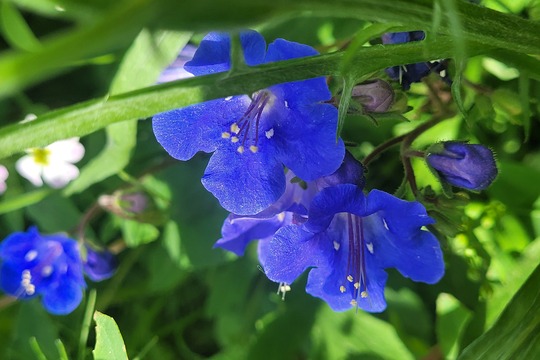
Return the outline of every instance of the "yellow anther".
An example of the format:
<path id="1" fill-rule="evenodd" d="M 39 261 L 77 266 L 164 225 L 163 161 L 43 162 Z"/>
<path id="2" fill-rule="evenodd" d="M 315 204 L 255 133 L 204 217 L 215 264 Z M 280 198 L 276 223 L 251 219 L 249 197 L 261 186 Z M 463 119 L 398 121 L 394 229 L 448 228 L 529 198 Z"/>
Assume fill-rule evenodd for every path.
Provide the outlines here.
<path id="1" fill-rule="evenodd" d="M 367 298 L 368 296 L 368 295 L 367 291 L 362 291 L 360 294 L 361 297 L 363 298 Z"/>
<path id="2" fill-rule="evenodd" d="M 237 143 L 239 140 L 239 138 L 235 136 L 233 136 L 232 135 L 231 140 L 233 143 Z"/>
<path id="3" fill-rule="evenodd" d="M 354 299 L 353 298 L 350 302 L 351 305 L 353 306 L 357 306 L 358 304 L 356 300 Z"/>
<path id="4" fill-rule="evenodd" d="M 347 279 L 349 282 L 353 282 L 353 278 L 352 275 L 348 275 L 347 278 Z"/>
<path id="5" fill-rule="evenodd" d="M 346 291 L 346 290 L 345 286 L 341 285 L 339 289 L 341 293 L 345 293 Z"/>
<path id="6" fill-rule="evenodd" d="M 359 289 L 360 286 L 359 282 L 355 282 L 357 283 L 354 283 L 354 287 L 355 289 Z"/>
<path id="7" fill-rule="evenodd" d="M 233 123 L 230 127 L 231 132 L 236 133 L 234 134 L 238 134 L 240 130 L 240 127 L 235 123 Z"/>
<path id="8" fill-rule="evenodd" d="M 244 151 L 244 147 L 243 146 L 239 146 L 237 149 L 237 150 L 241 155 Z"/>
<path id="9" fill-rule="evenodd" d="M 221 137 L 225 139 L 227 139 L 231 137 L 231 134 L 228 132 L 222 132 L 222 133 Z"/>
<path id="10" fill-rule="evenodd" d="M 258 147 L 254 145 L 251 145 L 249 148 L 252 153 L 256 153 L 258 151 Z"/>

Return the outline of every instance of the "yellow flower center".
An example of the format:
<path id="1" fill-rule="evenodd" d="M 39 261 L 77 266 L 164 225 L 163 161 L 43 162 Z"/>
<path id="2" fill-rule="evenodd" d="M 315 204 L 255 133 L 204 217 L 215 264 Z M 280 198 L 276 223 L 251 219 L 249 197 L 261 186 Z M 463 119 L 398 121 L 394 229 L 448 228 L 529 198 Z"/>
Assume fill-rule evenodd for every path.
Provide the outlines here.
<path id="1" fill-rule="evenodd" d="M 41 165 L 48 165 L 49 163 L 49 159 L 50 151 L 46 149 L 42 148 L 34 148 L 36 149 L 32 149 L 32 155 L 34 159 L 34 162 Z"/>

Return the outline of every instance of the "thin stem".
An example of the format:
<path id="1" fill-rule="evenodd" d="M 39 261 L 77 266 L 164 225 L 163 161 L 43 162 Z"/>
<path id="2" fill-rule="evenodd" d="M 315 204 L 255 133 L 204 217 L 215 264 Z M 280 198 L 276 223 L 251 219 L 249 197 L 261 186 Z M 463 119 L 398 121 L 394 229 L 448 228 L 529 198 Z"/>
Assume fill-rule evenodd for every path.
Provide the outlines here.
<path id="1" fill-rule="evenodd" d="M 86 346 L 88 338 L 89 331 L 92 319 L 92 316 L 94 312 L 96 300 L 96 290 L 92 289 L 88 294 L 87 303 L 82 324 L 79 340 L 78 356 L 78 360 L 84 360 L 86 353 Z"/>
<path id="2" fill-rule="evenodd" d="M 369 154 L 361 161 L 364 166 L 368 166 L 368 164 L 383 152 L 387 150 L 387 149 L 400 143 L 409 134 L 405 134 L 390 139 L 384 142 L 379 145 Z"/>

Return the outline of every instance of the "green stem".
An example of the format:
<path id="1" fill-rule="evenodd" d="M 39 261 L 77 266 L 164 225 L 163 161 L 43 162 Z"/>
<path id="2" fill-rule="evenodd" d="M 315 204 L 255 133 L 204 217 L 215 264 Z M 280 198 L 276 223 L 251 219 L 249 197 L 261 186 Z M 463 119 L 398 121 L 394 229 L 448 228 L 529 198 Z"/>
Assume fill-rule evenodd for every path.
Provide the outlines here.
<path id="1" fill-rule="evenodd" d="M 92 319 L 92 316 L 94 312 L 96 300 L 96 291 L 97 290 L 93 289 L 88 293 L 88 297 L 85 311 L 82 324 L 81 329 L 79 340 L 78 355 L 78 360 L 84 360 L 86 353 L 86 346 L 88 338 L 89 331 Z"/>

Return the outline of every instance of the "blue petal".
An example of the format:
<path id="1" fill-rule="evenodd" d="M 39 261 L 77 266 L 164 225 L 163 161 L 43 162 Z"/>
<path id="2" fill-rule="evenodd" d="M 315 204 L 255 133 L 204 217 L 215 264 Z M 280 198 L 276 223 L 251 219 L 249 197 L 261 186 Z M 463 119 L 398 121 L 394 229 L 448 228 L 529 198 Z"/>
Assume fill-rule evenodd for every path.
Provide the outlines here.
<path id="1" fill-rule="evenodd" d="M 58 282 L 53 286 L 49 287 L 46 292 L 43 293 L 42 302 L 46 310 L 52 314 L 59 315 L 65 315 L 70 313 L 77 308 L 82 300 L 83 294 L 82 287 L 75 282 L 63 280 Z"/>
<path id="2" fill-rule="evenodd" d="M 192 60 L 186 63 L 185 69 L 196 76 L 228 71 L 230 68 L 230 35 L 226 33 L 209 33 L 202 41 Z M 254 31 L 245 31 L 240 34 L 240 41 L 243 49 L 245 60 L 247 65 L 252 66 L 258 65 L 262 63 L 265 56 L 266 44 L 264 39 L 261 35 Z"/>
<path id="3" fill-rule="evenodd" d="M 318 55 L 318 53 L 313 47 L 303 44 L 282 39 L 277 39 L 268 46 L 268 51 L 265 59 L 265 63 L 274 62 L 291 59 L 298 58 L 313 56 Z"/>
<path id="4" fill-rule="evenodd" d="M 274 127 L 274 135 L 273 139 L 279 152 L 277 155 L 280 161 L 300 178 L 306 181 L 312 181 L 322 176 L 331 174 L 339 168 L 344 158 L 345 150 L 342 140 L 336 141 L 337 115 L 337 108 L 327 104 L 313 103 L 311 104 L 303 104 L 298 107 L 289 106 L 273 106 L 270 116 L 275 117 L 277 126 Z M 277 100 L 287 99 L 274 90 Z M 280 90 L 292 86 L 290 84 L 280 85 Z"/>
<path id="5" fill-rule="evenodd" d="M 327 187 L 348 183 L 356 185 L 363 188 L 365 184 L 364 170 L 364 166 L 357 160 L 354 157 L 349 151 L 345 151 L 345 156 L 341 165 L 338 170 L 330 175 L 319 178 L 315 182 L 318 188 L 321 189 Z"/>
<path id="6" fill-rule="evenodd" d="M 96 251 L 87 246 L 87 253 L 86 260 L 83 264 L 84 273 L 93 281 L 98 282 L 109 278 L 113 275 L 116 270 L 116 259 L 113 254 L 107 251 Z"/>
<path id="7" fill-rule="evenodd" d="M 15 232 L 4 239 L 0 245 L 0 257 L 4 263 L 17 264 L 23 265 L 25 262 L 25 255 L 30 251 L 36 249 L 37 242 L 39 234 L 35 227 L 31 227 L 27 232 Z"/>
<path id="8" fill-rule="evenodd" d="M 280 198 L 285 189 L 285 176 L 282 164 L 277 161 L 271 148 L 253 154 L 247 149 L 242 155 L 230 146 L 223 146 L 214 153 L 209 162 L 202 180 L 203 185 L 218 199 L 222 207 L 230 212 L 240 215 L 251 215 L 259 213 Z"/>
<path id="9" fill-rule="evenodd" d="M 326 230 L 330 224 L 335 214 L 342 212 L 351 213 L 362 217 L 368 214 L 366 208 L 366 200 L 361 188 L 352 184 L 342 184 L 322 189 L 319 194 L 315 197 L 310 205 L 308 220 L 306 227 L 309 231 L 316 232 L 320 232 Z"/>
<path id="10" fill-rule="evenodd" d="M 152 122 L 155 136 L 158 141 L 172 157 L 181 160 L 189 160 L 199 151 L 210 152 L 215 151 L 221 141 L 225 141 L 221 137 L 222 132 L 228 131 L 228 126 L 242 117 L 251 100 L 246 96 L 238 96 L 231 98 L 214 100 L 155 115 Z"/>
<path id="11" fill-rule="evenodd" d="M 224 222 L 221 232 L 222 236 L 214 246 L 222 248 L 232 252 L 239 256 L 242 256 L 248 243 L 253 240 L 260 240 L 265 241 L 272 237 L 279 228 L 285 223 L 290 223 L 292 220 L 292 214 L 277 215 L 266 219 L 262 218 L 242 217 L 231 213 Z"/>
<path id="12" fill-rule="evenodd" d="M 387 306 L 384 297 L 384 288 L 387 276 L 377 263 L 372 254 L 365 250 L 365 273 L 363 278 L 367 283 L 367 290 L 363 285 L 357 290 L 347 277 L 354 274 L 355 270 L 349 267 L 354 265 L 349 263 L 350 242 L 347 222 L 342 215 L 334 218 L 330 226 L 324 232 L 328 244 L 325 249 L 325 258 L 327 262 L 310 271 L 306 291 L 312 295 L 323 299 L 336 311 L 343 311 L 352 308 L 351 300 L 356 300 L 359 307 L 367 311 L 374 312 L 382 311 Z M 365 291 L 369 294 L 367 298 L 362 298 L 357 292 Z M 343 285 L 345 292 L 340 290 Z"/>
<path id="13" fill-rule="evenodd" d="M 36 286 L 35 291 L 33 295 L 27 295 L 25 291 L 21 288 L 22 273 L 25 268 L 16 268 L 3 264 L 0 268 L 0 285 L 3 292 L 12 296 L 17 297 L 21 299 L 27 299 L 32 298 L 38 295 L 41 289 L 39 286 Z"/>
<path id="14" fill-rule="evenodd" d="M 334 311 L 345 311 L 352 308 L 351 301 L 352 299 L 350 291 L 343 293 L 339 289 L 347 275 L 345 272 L 346 268 L 346 258 L 345 263 L 336 261 L 335 265 L 331 267 L 324 267 L 312 269 L 308 277 L 306 288 L 306 292 L 327 302 Z M 359 296 L 355 299 L 361 309 L 370 312 L 379 312 L 384 311 L 386 307 L 386 303 L 384 295 L 384 289 L 387 279 L 387 273 L 376 266 L 367 270 L 369 278 L 368 279 L 367 298 L 363 298 Z"/>
<path id="15" fill-rule="evenodd" d="M 420 281 L 432 284 L 437 282 L 444 274 L 444 262 L 442 252 L 438 241 L 434 235 L 420 228 L 434 222 L 427 214 L 425 209 L 420 203 L 403 201 L 381 191 L 374 190 L 367 196 L 368 211 L 375 214 L 364 219 L 366 233 L 365 238 L 373 244 L 373 253 L 380 267 L 385 268 L 394 267 L 403 275 L 415 281 Z"/>
<path id="16" fill-rule="evenodd" d="M 270 241 L 262 242 L 259 243 L 259 259 L 268 278 L 276 282 L 282 282 L 290 284 L 297 278 L 307 269 L 311 267 L 325 266 L 328 261 L 327 257 L 331 250 L 332 243 L 325 233 L 315 234 L 303 230 L 301 226 L 291 225 L 280 229 Z"/>

